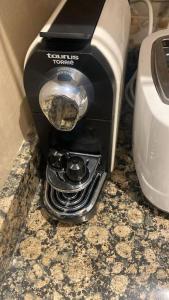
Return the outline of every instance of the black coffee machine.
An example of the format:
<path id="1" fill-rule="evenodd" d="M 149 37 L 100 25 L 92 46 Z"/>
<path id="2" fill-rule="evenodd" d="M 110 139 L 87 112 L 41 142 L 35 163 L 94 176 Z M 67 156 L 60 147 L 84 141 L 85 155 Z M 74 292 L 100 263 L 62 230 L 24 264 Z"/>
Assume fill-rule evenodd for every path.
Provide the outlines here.
<path id="1" fill-rule="evenodd" d="M 59 5 L 28 51 L 25 62 L 24 83 L 26 93 L 33 115 L 39 139 L 42 157 L 46 170 L 44 204 L 46 209 L 52 218 L 66 222 L 80 223 L 88 220 L 94 213 L 98 197 L 108 172 L 113 170 L 121 94 L 125 56 L 129 32 L 130 18 L 129 8 L 127 0 L 94 0 L 90 1 L 78 0 L 62 0 Z M 113 22 L 119 23 L 119 27 L 113 28 Z M 114 19 L 110 26 L 109 18 Z M 118 69 L 119 59 L 122 67 Z M 124 9 L 120 10 L 122 4 Z M 120 24 L 123 18 L 123 25 Z M 123 44 L 120 43 L 123 37 Z"/>

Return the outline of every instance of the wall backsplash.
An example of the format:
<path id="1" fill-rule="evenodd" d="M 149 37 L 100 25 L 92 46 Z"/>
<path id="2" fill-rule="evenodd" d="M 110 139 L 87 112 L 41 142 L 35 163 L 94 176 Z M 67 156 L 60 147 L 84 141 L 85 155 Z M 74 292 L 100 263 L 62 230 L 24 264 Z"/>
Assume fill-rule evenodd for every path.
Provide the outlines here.
<path id="1" fill-rule="evenodd" d="M 130 46 L 131 48 L 135 46 L 135 45 L 139 45 L 146 35 L 147 34 L 148 22 L 148 9 L 145 3 L 141 2 L 143 3 L 136 3 L 132 4 L 131 8 L 132 14 L 132 20 L 131 35 Z M 168 26 L 169 20 L 169 1 L 164 0 L 158 1 L 160 0 L 154 1 L 152 1 L 154 13 L 154 31 L 162 29 L 164 29 Z"/>
<path id="2" fill-rule="evenodd" d="M 1 138 L 0 147 L 0 189 L 3 184 L 11 168 L 14 158 L 15 158 L 23 139 L 29 130 L 31 123 L 31 119 L 25 98 L 22 82 L 23 66 L 24 58 L 28 47 L 53 11 L 58 4 L 58 0 L 19 0 L 15 1 L 7 0 L 0 0 L 0 58 L 0 93 L 1 97 L 0 104 L 0 134 Z"/>

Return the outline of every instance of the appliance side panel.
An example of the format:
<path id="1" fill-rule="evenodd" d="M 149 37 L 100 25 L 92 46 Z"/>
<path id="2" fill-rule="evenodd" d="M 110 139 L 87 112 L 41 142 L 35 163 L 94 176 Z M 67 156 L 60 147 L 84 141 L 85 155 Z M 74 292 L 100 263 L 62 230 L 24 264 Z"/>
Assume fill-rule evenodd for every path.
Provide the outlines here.
<path id="1" fill-rule="evenodd" d="M 117 1 L 107 0 L 102 11 L 101 15 L 94 33 L 92 44 L 96 40 L 98 40 L 111 51 L 116 58 L 121 69 L 123 68 L 123 63 L 125 58 L 126 52 L 126 48 L 128 45 L 128 40 L 130 29 L 131 17 L 130 8 L 127 0 L 119 0 Z"/>
<path id="2" fill-rule="evenodd" d="M 131 15 L 129 6 L 128 1 L 124 0 L 115 1 L 107 0 L 106 2 L 92 39 L 91 44 L 97 48 L 104 56 L 108 62 L 111 68 L 114 75 L 114 82 L 112 82 L 113 88 L 116 92 L 113 99 L 112 124 L 112 137 L 111 166 L 110 170 L 112 173 L 114 166 L 115 154 L 116 148 L 118 129 L 122 96 L 123 88 L 125 66 L 127 49 L 129 36 Z"/>

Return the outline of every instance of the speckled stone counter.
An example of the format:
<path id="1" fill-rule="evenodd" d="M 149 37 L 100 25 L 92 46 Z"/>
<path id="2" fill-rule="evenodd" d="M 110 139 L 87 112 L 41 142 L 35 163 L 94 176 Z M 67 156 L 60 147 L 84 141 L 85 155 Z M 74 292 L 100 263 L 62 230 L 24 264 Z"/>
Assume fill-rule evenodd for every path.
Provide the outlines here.
<path id="1" fill-rule="evenodd" d="M 0 279 L 2 278 L 7 267 L 9 263 L 13 252 L 16 245 L 21 228 L 25 223 L 25 219 L 27 216 L 30 206 L 33 195 L 34 196 L 37 186 L 39 180 L 36 175 L 38 162 L 37 139 L 34 134 L 29 136 L 27 141 L 24 141 L 21 147 L 8 178 L 4 186 L 0 192 Z"/>
<path id="2" fill-rule="evenodd" d="M 23 229 L 9 269 L 6 273 L 6 277 L 1 287 L 0 298 L 6 300 L 17 299 L 34 300 L 43 299 L 47 300 L 72 299 L 93 300 L 134 299 L 169 299 L 169 217 L 165 214 L 156 210 L 145 200 L 140 190 L 133 163 L 131 151 L 131 114 L 122 114 L 120 135 L 118 145 L 116 168 L 111 179 L 107 181 L 100 197 L 97 214 L 90 222 L 79 226 L 74 226 L 50 223 L 44 217 L 41 210 L 41 200 L 43 189 L 43 183 L 41 182 L 32 203 L 26 225 Z"/>

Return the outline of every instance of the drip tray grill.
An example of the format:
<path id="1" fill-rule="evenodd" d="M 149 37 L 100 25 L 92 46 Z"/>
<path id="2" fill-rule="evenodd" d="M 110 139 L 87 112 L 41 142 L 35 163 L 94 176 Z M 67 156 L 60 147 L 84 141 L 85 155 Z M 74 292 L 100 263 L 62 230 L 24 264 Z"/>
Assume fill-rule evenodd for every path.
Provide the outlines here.
<path id="1" fill-rule="evenodd" d="M 66 194 L 58 192 L 51 188 L 50 197 L 53 204 L 55 208 L 61 211 L 65 212 L 70 213 L 74 211 L 77 211 L 83 208 L 89 199 L 85 198 L 85 194 L 86 190 L 73 194 Z"/>
<path id="2" fill-rule="evenodd" d="M 94 208 L 96 203 L 102 186 L 106 177 L 106 173 L 98 172 L 89 185 L 84 189 L 78 192 L 72 193 L 64 193 L 60 192 L 55 189 L 46 181 L 45 195 L 44 200 L 44 205 L 48 212 L 54 219 L 63 221 L 68 222 L 79 223 L 87 221 L 93 214 Z"/>

